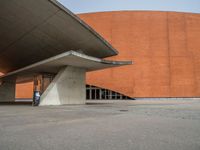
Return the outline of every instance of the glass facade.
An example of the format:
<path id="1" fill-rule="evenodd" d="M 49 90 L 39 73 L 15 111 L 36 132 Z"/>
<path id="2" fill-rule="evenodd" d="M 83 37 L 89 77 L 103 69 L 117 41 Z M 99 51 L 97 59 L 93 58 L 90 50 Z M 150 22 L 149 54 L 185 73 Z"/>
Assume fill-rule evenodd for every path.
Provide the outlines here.
<path id="1" fill-rule="evenodd" d="M 89 100 L 131 100 L 135 99 L 127 96 L 114 91 L 108 90 L 110 89 L 105 89 L 91 85 L 86 85 L 86 99 Z"/>

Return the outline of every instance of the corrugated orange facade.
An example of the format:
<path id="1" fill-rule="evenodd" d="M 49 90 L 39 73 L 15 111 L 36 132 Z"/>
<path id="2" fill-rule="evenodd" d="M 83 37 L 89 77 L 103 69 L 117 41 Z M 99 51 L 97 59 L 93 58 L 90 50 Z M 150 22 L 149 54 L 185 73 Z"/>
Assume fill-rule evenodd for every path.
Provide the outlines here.
<path id="1" fill-rule="evenodd" d="M 84 21 L 92 27 L 117 49 L 119 51 L 119 55 L 108 59 L 117 60 L 132 60 L 135 64 L 128 66 L 93 72 L 87 74 L 87 83 L 116 91 L 131 97 L 200 97 L 200 14 L 165 12 L 153 12 L 145 11 L 141 12 L 133 11 L 122 11 L 118 12 L 107 12 L 83 14 L 79 15 Z M 32 97 L 32 89 L 31 84 L 27 86 L 18 85 L 17 92 L 16 91 L 17 97 Z M 27 87 L 26 88 L 22 90 L 23 87 Z"/>

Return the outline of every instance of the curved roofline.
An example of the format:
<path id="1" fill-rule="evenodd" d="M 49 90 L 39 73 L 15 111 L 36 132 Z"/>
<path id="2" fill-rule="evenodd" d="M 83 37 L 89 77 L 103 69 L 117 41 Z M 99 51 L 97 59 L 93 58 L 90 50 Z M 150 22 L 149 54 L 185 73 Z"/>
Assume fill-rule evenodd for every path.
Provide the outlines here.
<path id="1" fill-rule="evenodd" d="M 94 12 L 80 13 L 76 14 L 79 15 L 90 14 L 101 13 L 105 13 L 120 12 L 153 12 L 168 13 L 176 13 L 189 14 L 193 14 L 200 15 L 200 13 L 187 12 L 173 11 L 169 11 L 155 10 L 114 10 L 112 11 L 100 11 Z"/>
<path id="2" fill-rule="evenodd" d="M 93 34 L 103 42 L 106 46 L 112 50 L 114 54 L 110 56 L 114 56 L 118 54 L 119 52 L 108 42 L 99 34 L 87 24 L 76 15 L 73 13 L 59 2 L 56 0 L 47 0 L 50 2 L 60 9 L 64 12 L 71 16 L 73 18 L 81 25 Z M 108 57 L 110 57 L 109 55 Z"/>

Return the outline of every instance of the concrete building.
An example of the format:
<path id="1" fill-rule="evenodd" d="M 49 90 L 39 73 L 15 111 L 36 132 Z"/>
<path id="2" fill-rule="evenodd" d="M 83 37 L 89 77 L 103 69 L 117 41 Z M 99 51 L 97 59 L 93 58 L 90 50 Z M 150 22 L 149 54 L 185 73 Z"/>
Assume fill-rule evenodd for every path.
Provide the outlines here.
<path id="1" fill-rule="evenodd" d="M 28 90 L 40 91 L 41 95 L 41 101 L 40 105 L 51 105 L 74 104 L 84 104 L 86 99 L 86 85 L 85 81 L 86 73 L 87 72 L 113 67 L 128 65 L 133 62 L 127 61 L 116 61 L 106 60 L 102 58 L 116 55 L 119 53 L 96 32 L 72 13 L 55 0 L 16 0 L 12 1 L 0 1 L 0 8 L 0 33 L 1 37 L 0 44 L 0 71 L 4 73 L 4 75 L 0 77 L 0 102 L 11 102 L 15 101 L 15 95 L 16 83 L 33 82 L 33 89 Z M 23 93 L 26 91 L 20 91 Z"/>
<path id="2" fill-rule="evenodd" d="M 102 91 L 109 90 L 108 93 L 114 93 L 121 94 L 122 99 L 124 95 L 133 98 L 145 98 L 150 97 L 155 98 L 172 98 L 176 97 L 180 98 L 189 97 L 200 97 L 200 65 L 199 61 L 200 53 L 200 15 L 191 13 L 166 12 L 152 11 L 117 11 L 113 12 L 104 12 L 80 14 L 78 16 L 104 38 L 116 49 L 120 52 L 118 55 L 105 58 L 112 60 L 130 60 L 134 61 L 134 65 L 114 68 L 90 72 L 86 74 L 86 83 L 92 90 L 94 89 Z M 28 98 L 32 97 L 33 83 L 29 82 L 30 83 L 18 84 L 16 87 L 16 98 Z M 108 95 L 107 99 L 113 97 Z"/>
<path id="3" fill-rule="evenodd" d="M 200 14 L 187 13 L 148 11 L 117 11 L 115 12 L 105 12 L 81 14 L 78 16 L 93 28 L 119 51 L 119 55 L 111 57 L 108 59 L 117 60 L 122 60 L 126 59 L 134 61 L 134 65 L 92 72 L 87 74 L 86 79 L 86 83 L 88 84 L 118 92 L 131 97 L 182 97 L 200 97 L 200 39 Z M 32 95 L 30 90 L 28 95 L 23 95 L 20 89 L 23 89 L 27 85 L 18 85 L 17 96 L 20 97 Z M 100 77 L 104 75 L 104 79 Z M 28 83 L 29 88 L 31 83 Z"/>

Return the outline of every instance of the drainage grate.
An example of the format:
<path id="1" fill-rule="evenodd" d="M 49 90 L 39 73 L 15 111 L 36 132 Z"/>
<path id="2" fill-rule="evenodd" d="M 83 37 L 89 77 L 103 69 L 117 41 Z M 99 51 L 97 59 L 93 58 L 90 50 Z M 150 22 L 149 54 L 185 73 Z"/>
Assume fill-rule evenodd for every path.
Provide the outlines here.
<path id="1" fill-rule="evenodd" d="M 118 110 L 121 112 L 127 112 L 129 110 Z"/>

